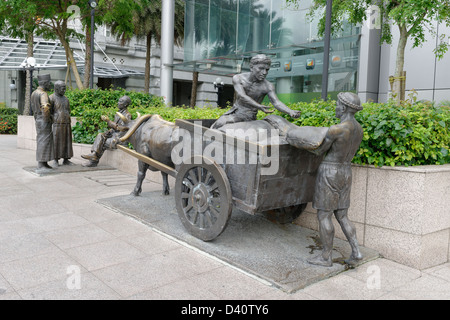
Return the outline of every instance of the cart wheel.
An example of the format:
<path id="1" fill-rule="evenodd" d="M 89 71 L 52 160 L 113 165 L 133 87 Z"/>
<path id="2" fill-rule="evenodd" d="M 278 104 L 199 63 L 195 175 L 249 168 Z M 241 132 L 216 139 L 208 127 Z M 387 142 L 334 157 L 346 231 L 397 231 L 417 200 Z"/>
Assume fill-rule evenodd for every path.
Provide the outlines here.
<path id="1" fill-rule="evenodd" d="M 222 167 L 212 160 L 201 156 L 194 156 L 191 160 L 191 164 L 183 164 L 178 172 L 175 187 L 175 198 L 178 214 L 184 227 L 194 236 L 202 240 L 207 241 L 213 240 L 223 232 L 226 227 L 232 212 L 232 201 L 231 188 L 225 172 Z"/>

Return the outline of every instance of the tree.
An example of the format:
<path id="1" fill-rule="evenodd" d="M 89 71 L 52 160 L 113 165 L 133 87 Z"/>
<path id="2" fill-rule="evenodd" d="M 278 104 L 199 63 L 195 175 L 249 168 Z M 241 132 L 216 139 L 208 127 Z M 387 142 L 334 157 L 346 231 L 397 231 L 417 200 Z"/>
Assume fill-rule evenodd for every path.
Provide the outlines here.
<path id="1" fill-rule="evenodd" d="M 68 11 L 75 10 L 73 14 L 69 19 L 79 19 L 79 20 L 84 28 L 84 36 L 80 34 L 76 34 L 78 38 L 85 43 L 85 55 L 83 83 L 83 88 L 88 88 L 90 83 L 90 79 L 91 51 L 91 8 L 87 0 L 72 0 L 71 3 L 74 3 L 68 7 Z M 98 5 L 95 9 L 95 19 L 94 30 L 97 25 L 102 24 L 105 13 L 108 8 L 105 4 L 113 3 L 117 0 L 101 0 L 97 1 L 104 5 Z"/>
<path id="2" fill-rule="evenodd" d="M 351 23 L 363 23 L 367 17 L 369 10 L 374 8 L 375 3 L 379 9 L 381 18 L 381 41 L 392 45 L 393 36 L 391 26 L 396 25 L 399 32 L 399 40 L 397 46 L 396 63 L 394 76 L 393 93 L 398 101 L 405 93 L 401 91 L 401 80 L 404 70 L 404 57 L 406 45 L 409 40 L 413 41 L 413 48 L 421 46 L 425 41 L 426 32 L 430 31 L 432 35 L 436 36 L 435 27 L 434 23 L 444 23 L 450 27 L 450 0 L 441 0 L 437 1 L 425 0 L 380 0 L 376 1 L 372 0 L 342 0 L 333 2 L 332 13 L 332 30 L 335 32 L 340 30 L 344 21 Z M 439 59 L 448 51 L 449 41 L 444 41 L 447 35 L 441 35 L 439 39 L 439 44 L 434 52 Z M 311 16 L 321 13 L 326 5 L 327 0 L 313 0 L 313 4 L 310 11 Z M 325 22 L 325 16 L 321 15 L 319 33 L 323 35 Z M 286 3 L 294 6 L 299 4 L 301 0 L 286 0 Z"/>
<path id="3" fill-rule="evenodd" d="M 105 23 L 111 26 L 111 32 L 117 36 L 120 40 L 122 45 L 130 41 L 133 36 L 146 39 L 146 50 L 145 79 L 144 89 L 147 94 L 150 88 L 150 66 L 151 48 L 152 38 L 159 46 L 161 42 L 161 22 L 162 0 L 137 0 L 133 1 L 117 0 L 109 3 L 110 9 L 108 13 L 104 16 Z M 176 45 L 181 45 L 184 35 L 184 0 L 175 0 L 175 12 L 174 35 L 174 41 Z"/>
<path id="4" fill-rule="evenodd" d="M 73 13 L 68 9 L 72 5 L 77 5 L 82 11 L 86 12 L 88 4 L 87 1 L 57 0 L 32 0 L 31 2 L 35 3 L 38 8 L 39 8 L 38 13 L 41 17 L 39 28 L 36 29 L 37 34 L 49 39 L 53 38 L 57 38 L 60 42 L 65 50 L 67 61 L 72 71 L 78 88 L 84 90 L 84 86 L 78 71 L 75 59 L 74 58 L 72 49 L 70 46 L 70 38 L 80 36 L 76 31 L 68 27 L 68 23 Z"/>
<path id="5" fill-rule="evenodd" d="M 27 50 L 27 57 L 33 57 L 33 51 L 34 33 L 39 21 L 37 13 L 37 8 L 35 4 L 25 0 L 17 0 L 13 1 L 9 0 L 0 2 L 0 32 L 15 38 L 25 39 L 28 45 Z M 30 70 L 26 70 L 26 85 L 25 96 L 24 115 L 29 115 L 31 110 L 30 99 L 31 91 L 30 80 L 31 74 Z"/>
<path id="6" fill-rule="evenodd" d="M 90 74 L 88 71 L 90 68 L 90 8 L 87 0 L 9 0 L 0 2 L 0 26 L 4 25 L 2 31 L 9 36 L 30 40 L 33 34 L 42 36 L 46 39 L 58 39 L 64 48 L 68 65 L 74 75 L 76 83 L 78 88 L 82 89 L 89 84 Z M 74 37 L 86 38 L 86 43 L 85 72 L 84 81 L 81 80 L 76 64 L 70 44 L 70 39 Z M 86 36 L 78 33 L 69 27 L 69 22 L 74 19 L 79 19 L 86 28 Z M 103 14 L 97 10 L 96 22 L 101 21 Z M 105 2 L 113 2 L 117 0 L 102 0 Z"/>
<path id="7" fill-rule="evenodd" d="M 199 72 L 194 69 L 192 76 L 193 76 L 192 79 L 191 96 L 189 104 L 190 107 L 193 108 L 195 107 L 197 99 L 197 92 L 198 84 Z"/>
<path id="8" fill-rule="evenodd" d="M 2 3 L 0 16 L 4 17 L 7 26 L 6 31 L 10 36 L 26 39 L 30 39 L 30 34 L 34 34 L 42 36 L 46 39 L 58 39 L 64 47 L 67 60 L 75 76 L 77 85 L 81 90 L 83 86 L 80 78 L 69 42 L 69 38 L 78 34 L 68 27 L 68 21 L 73 13 L 68 11 L 69 5 L 78 4 L 82 6 L 87 6 L 84 1 L 56 0 L 9 0 Z"/>

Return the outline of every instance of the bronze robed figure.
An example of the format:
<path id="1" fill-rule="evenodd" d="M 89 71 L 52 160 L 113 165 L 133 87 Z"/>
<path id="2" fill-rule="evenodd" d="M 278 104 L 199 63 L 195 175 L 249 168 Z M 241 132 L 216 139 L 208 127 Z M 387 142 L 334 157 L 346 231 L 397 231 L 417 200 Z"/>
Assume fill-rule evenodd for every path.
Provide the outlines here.
<path id="1" fill-rule="evenodd" d="M 73 163 L 68 160 L 73 157 L 73 155 L 71 121 L 70 112 L 70 106 L 68 98 L 64 96 L 66 89 L 65 81 L 57 81 L 54 85 L 55 94 L 50 95 L 49 100 L 53 110 L 53 122 L 54 152 L 54 166 L 59 166 L 58 160 L 62 158 L 63 159 L 63 165 L 70 165 Z"/>
<path id="2" fill-rule="evenodd" d="M 51 79 L 49 74 L 38 75 L 38 88 L 31 94 L 31 106 L 35 120 L 36 130 L 36 138 L 37 142 L 36 149 L 36 160 L 38 163 L 37 168 L 40 170 L 53 169 L 47 162 L 54 159 L 54 148 L 53 144 L 52 121 L 53 123 L 52 114 L 52 110 L 47 91 L 50 90 Z"/>

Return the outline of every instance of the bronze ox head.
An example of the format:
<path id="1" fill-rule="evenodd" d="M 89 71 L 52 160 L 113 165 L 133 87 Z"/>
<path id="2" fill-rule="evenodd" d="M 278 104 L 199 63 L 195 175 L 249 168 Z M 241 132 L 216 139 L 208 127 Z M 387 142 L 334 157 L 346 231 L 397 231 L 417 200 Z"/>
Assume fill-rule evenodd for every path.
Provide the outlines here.
<path id="1" fill-rule="evenodd" d="M 109 148 L 116 148 L 117 143 L 121 143 L 124 142 L 130 138 L 135 132 L 140 125 L 152 116 L 151 114 L 147 114 L 142 116 L 138 111 L 137 114 L 137 118 L 134 120 L 130 120 L 127 118 L 122 114 L 118 112 L 115 113 L 121 118 L 125 125 L 125 130 L 120 130 L 123 131 L 127 131 L 125 135 L 120 138 L 116 139 L 117 138 L 113 139 L 110 143 Z"/>
<path id="2" fill-rule="evenodd" d="M 151 114 L 147 114 L 142 116 L 138 111 L 137 114 L 137 118 L 134 120 L 130 120 L 125 117 L 125 116 L 118 112 L 116 114 L 118 115 L 127 126 L 131 125 L 126 134 L 119 139 L 120 142 L 123 142 L 129 139 L 135 132 L 140 125 L 152 116 Z"/>

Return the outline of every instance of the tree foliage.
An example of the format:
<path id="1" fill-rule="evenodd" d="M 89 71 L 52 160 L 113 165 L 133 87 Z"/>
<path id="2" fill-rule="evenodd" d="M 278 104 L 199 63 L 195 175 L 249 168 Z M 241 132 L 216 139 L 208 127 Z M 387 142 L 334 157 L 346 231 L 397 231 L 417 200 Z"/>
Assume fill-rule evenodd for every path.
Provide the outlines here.
<path id="1" fill-rule="evenodd" d="M 28 39 L 30 34 L 41 36 L 45 39 L 56 39 L 60 41 L 64 48 L 66 53 L 66 58 L 74 76 L 78 88 L 82 89 L 89 81 L 89 76 L 85 77 L 84 84 L 81 80 L 73 55 L 73 51 L 70 45 L 70 41 L 75 38 L 88 40 L 86 44 L 85 70 L 87 75 L 90 68 L 90 42 L 88 38 L 90 33 L 90 25 L 91 9 L 87 0 L 8 0 L 0 2 L 0 31 L 5 34 L 15 38 Z M 96 8 L 96 12 L 95 21 L 96 25 L 101 24 L 105 13 L 101 10 L 109 9 L 106 5 Z M 79 22 L 85 27 L 86 34 L 77 31 L 73 26 L 72 22 Z M 100 0 L 104 3 L 108 3 L 110 8 L 118 0 Z M 135 1 L 126 1 L 132 3 Z"/>
<path id="2" fill-rule="evenodd" d="M 28 33 L 33 32 L 36 27 L 38 20 L 38 9 L 36 3 L 26 0 L 9 0 L 0 2 L 0 32 L 11 36 L 12 37 L 24 39 L 27 37 Z"/>
<path id="3" fill-rule="evenodd" d="M 31 33 L 37 36 L 41 36 L 45 39 L 59 39 L 65 50 L 67 60 L 75 76 L 76 83 L 79 88 L 83 88 L 70 45 L 70 39 L 78 34 L 75 30 L 69 27 L 69 22 L 73 15 L 73 12 L 69 10 L 71 6 L 77 5 L 81 12 L 87 12 L 87 1 L 69 0 L 10 0 L 4 1 L 0 4 L 0 24 L 2 33 L 18 38 L 27 39 Z"/>
<path id="4" fill-rule="evenodd" d="M 137 0 L 133 1 L 123 0 L 103 0 L 99 5 L 106 8 L 104 19 L 105 23 L 111 27 L 111 32 L 116 35 L 118 40 L 124 45 L 134 37 L 141 39 L 146 39 L 146 57 L 144 90 L 148 94 L 150 85 L 150 68 L 151 44 L 153 39 L 159 46 L 161 42 L 161 28 L 162 0 Z M 184 0 L 175 0 L 174 40 L 175 44 L 181 45 L 184 37 Z"/>

